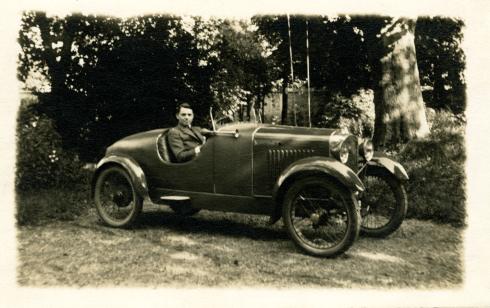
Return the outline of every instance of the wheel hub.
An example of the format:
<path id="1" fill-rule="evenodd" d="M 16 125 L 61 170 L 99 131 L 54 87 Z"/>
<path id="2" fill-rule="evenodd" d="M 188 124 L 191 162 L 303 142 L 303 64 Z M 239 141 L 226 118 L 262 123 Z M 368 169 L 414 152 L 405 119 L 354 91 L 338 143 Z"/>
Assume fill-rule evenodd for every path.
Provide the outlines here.
<path id="1" fill-rule="evenodd" d="M 129 199 L 129 194 L 123 190 L 120 189 L 113 194 L 112 201 L 119 207 L 125 207 L 129 205 L 131 201 L 130 197 Z"/>
<path id="2" fill-rule="evenodd" d="M 311 222 L 312 220 L 313 225 L 318 225 L 320 218 L 320 214 L 316 213 L 313 213 L 310 217 Z"/>

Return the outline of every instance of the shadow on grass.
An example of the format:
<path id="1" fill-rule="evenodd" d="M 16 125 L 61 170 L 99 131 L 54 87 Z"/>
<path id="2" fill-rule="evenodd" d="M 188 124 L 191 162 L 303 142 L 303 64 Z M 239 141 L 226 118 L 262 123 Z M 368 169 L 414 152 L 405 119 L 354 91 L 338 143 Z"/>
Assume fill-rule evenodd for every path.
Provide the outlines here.
<path id="1" fill-rule="evenodd" d="M 188 232 L 197 234 L 216 235 L 220 235 L 228 237 L 258 239 L 267 241 L 271 241 L 281 239 L 289 239 L 285 230 L 277 226 L 261 226 L 261 224 L 266 224 L 266 220 L 256 216 L 235 214 L 223 214 L 204 211 L 191 217 L 178 215 L 171 212 L 157 211 L 159 212 L 143 212 L 133 228 L 134 230 L 153 229 L 168 229 L 179 232 Z M 229 216 L 224 218 L 223 215 Z M 241 221 L 245 218 L 245 222 Z"/>

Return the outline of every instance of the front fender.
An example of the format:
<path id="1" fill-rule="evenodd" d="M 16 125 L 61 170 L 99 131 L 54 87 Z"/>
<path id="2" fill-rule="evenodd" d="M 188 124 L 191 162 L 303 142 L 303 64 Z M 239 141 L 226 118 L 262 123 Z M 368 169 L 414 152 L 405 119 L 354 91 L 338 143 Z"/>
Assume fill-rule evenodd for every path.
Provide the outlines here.
<path id="1" fill-rule="evenodd" d="M 330 176 L 337 180 L 351 191 L 363 192 L 365 188 L 362 182 L 356 174 L 347 166 L 332 158 L 326 157 L 310 157 L 296 161 L 283 171 L 276 182 L 273 192 L 274 199 L 275 199 L 286 181 L 296 175 L 307 174 L 322 174 Z"/>
<path id="2" fill-rule="evenodd" d="M 402 165 L 396 161 L 385 155 L 380 155 L 376 153 L 375 154 L 375 155 L 372 159 L 372 160 L 367 163 L 368 165 L 381 167 L 386 169 L 387 170 L 397 178 L 400 180 L 404 180 L 405 181 L 409 179 L 409 177 L 406 171 Z"/>
<path id="3" fill-rule="evenodd" d="M 92 188 L 96 187 L 95 186 L 95 182 L 101 170 L 102 170 L 110 165 L 117 165 L 123 168 L 129 175 L 136 191 L 142 198 L 146 200 L 149 199 L 148 188 L 146 177 L 142 169 L 137 162 L 133 159 L 127 156 L 115 155 L 111 155 L 101 159 L 97 165 L 92 181 Z"/>

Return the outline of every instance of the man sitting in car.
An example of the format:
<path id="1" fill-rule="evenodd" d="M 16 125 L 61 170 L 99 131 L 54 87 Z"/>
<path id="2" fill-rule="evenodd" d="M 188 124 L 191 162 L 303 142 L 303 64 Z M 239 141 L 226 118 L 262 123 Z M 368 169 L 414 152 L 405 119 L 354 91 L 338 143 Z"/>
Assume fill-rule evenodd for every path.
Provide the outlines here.
<path id="1" fill-rule="evenodd" d="M 178 121 L 178 125 L 170 129 L 168 135 L 168 143 L 171 151 L 178 162 L 185 162 L 193 159 L 200 153 L 201 147 L 205 142 L 205 138 L 201 132 L 201 128 L 192 126 L 193 116 L 194 118 L 192 107 L 187 103 L 182 103 L 177 106 L 176 113 L 176 117 Z"/>

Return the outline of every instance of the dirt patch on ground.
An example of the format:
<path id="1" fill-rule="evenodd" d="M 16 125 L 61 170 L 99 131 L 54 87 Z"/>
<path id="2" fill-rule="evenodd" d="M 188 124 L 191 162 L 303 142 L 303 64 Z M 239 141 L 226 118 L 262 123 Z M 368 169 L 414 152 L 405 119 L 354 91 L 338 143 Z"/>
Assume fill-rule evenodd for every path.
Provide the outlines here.
<path id="1" fill-rule="evenodd" d="M 144 212 L 141 221 L 132 229 L 114 229 L 101 225 L 93 212 L 72 222 L 54 222 L 39 226 L 21 227 L 18 233 L 18 284 L 25 286 L 151 286 L 174 287 L 235 287 L 240 286 L 288 288 L 302 286 L 312 287 L 401 288 L 458 288 L 462 282 L 462 242 L 461 229 L 414 220 L 407 220 L 398 231 L 387 239 L 360 238 L 348 252 L 335 259 L 322 259 L 306 255 L 296 249 L 280 222 L 273 226 L 267 225 L 267 217 L 203 211 L 193 217 L 180 217 L 165 209 Z"/>

